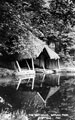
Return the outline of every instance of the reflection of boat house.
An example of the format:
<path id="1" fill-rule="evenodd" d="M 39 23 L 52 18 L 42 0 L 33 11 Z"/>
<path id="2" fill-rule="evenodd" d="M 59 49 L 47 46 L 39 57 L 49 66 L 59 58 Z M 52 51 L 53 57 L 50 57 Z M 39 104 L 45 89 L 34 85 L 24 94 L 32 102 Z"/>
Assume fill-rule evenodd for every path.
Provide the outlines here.
<path id="1" fill-rule="evenodd" d="M 20 105 L 16 105 L 19 106 L 21 107 L 19 108 L 25 108 L 26 112 L 29 114 L 36 114 L 37 109 L 39 111 L 40 111 L 39 107 L 42 108 L 44 108 L 45 105 L 43 101 L 39 95 L 37 94 L 39 93 L 32 91 L 34 92 L 30 91 L 24 91 L 16 93 L 16 96 L 15 100 L 18 101 L 16 100 L 20 101 Z M 15 107 L 15 106 L 14 105 L 14 107 Z"/>
<path id="2" fill-rule="evenodd" d="M 49 90 L 47 91 L 47 88 L 46 91 L 43 88 L 44 92 L 42 91 L 41 92 L 37 92 L 38 95 L 40 99 L 40 97 L 44 104 L 45 103 L 45 106 L 48 99 L 56 93 L 60 89 L 60 86 L 57 87 L 56 85 L 55 87 L 50 87 Z M 47 92 L 46 91 L 47 91 Z"/>
<path id="3" fill-rule="evenodd" d="M 58 74 L 46 74 L 40 73 L 42 74 L 38 73 L 37 73 L 35 77 L 35 83 L 34 88 L 37 89 L 35 88 L 39 89 L 37 88 L 42 87 L 49 85 L 47 86 L 59 86 L 60 84 L 60 75 Z"/>

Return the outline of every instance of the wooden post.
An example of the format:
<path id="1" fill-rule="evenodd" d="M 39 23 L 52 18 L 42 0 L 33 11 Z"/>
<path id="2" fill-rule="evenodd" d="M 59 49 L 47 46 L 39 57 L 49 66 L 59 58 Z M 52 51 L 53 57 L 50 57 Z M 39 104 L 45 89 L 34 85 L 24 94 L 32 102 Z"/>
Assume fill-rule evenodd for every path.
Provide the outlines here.
<path id="1" fill-rule="evenodd" d="M 32 67 L 34 71 L 34 62 L 32 57 Z"/>
<path id="2" fill-rule="evenodd" d="M 35 78 L 34 76 L 32 79 L 32 89 L 31 87 L 32 91 L 34 87 L 34 82 Z"/>
<path id="3" fill-rule="evenodd" d="M 60 75 L 58 75 L 58 85 L 60 85 Z"/>
<path id="4" fill-rule="evenodd" d="M 45 67 L 43 63 L 43 68 L 45 71 Z"/>
<path id="5" fill-rule="evenodd" d="M 17 60 L 16 62 L 18 69 L 18 71 L 21 72 L 21 69 L 19 64 Z"/>
<path id="6" fill-rule="evenodd" d="M 19 81 L 16 89 L 17 91 L 21 83 L 22 79 L 19 79 Z"/>
<path id="7" fill-rule="evenodd" d="M 29 70 L 30 70 L 30 67 L 27 61 L 26 59 L 26 61 L 27 65 Z"/>
<path id="8" fill-rule="evenodd" d="M 58 58 L 58 67 L 60 70 L 60 65 L 59 60 Z"/>
<path id="9" fill-rule="evenodd" d="M 41 88 L 43 83 L 45 79 L 45 77 L 46 75 L 44 73 L 43 78 L 40 86 Z"/>

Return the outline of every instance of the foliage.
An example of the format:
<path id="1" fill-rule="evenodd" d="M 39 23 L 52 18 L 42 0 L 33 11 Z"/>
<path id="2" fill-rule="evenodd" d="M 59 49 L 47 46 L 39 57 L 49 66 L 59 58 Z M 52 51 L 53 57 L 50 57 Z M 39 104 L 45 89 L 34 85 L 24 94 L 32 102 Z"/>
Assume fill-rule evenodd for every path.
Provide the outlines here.
<path id="1" fill-rule="evenodd" d="M 14 54 L 19 53 L 20 50 L 21 52 L 21 49 L 25 49 L 24 43 L 25 45 L 25 39 L 27 39 L 28 34 L 28 30 L 32 32 L 34 34 L 39 38 L 44 41 L 48 44 L 51 42 L 54 42 L 56 46 L 56 52 L 60 54 L 62 51 L 62 50 L 64 51 L 64 55 L 66 55 L 67 51 L 69 54 L 70 49 L 69 48 L 75 43 L 74 40 L 75 37 L 74 32 L 75 30 L 73 29 L 75 24 L 75 4 L 73 0 L 47 0 L 49 1 L 41 0 L 12 0 L 1 0 L 0 3 L 0 17 L 1 15 L 0 22 L 0 50 L 3 54 L 3 55 L 7 54 L 5 55 L 16 53 Z M 49 7 L 45 6 L 48 1 L 49 5 Z"/>
<path id="2" fill-rule="evenodd" d="M 75 39 L 74 31 L 75 19 L 75 5 L 74 1 L 70 0 L 51 0 L 47 2 L 51 3 L 50 4 L 49 7 L 45 7 L 44 5 L 41 7 L 40 12 L 40 14 L 38 10 L 39 15 L 34 13 L 34 15 L 31 19 L 32 26 L 33 26 L 40 30 L 44 35 L 44 37 L 40 37 L 41 39 L 46 41 L 48 45 L 49 44 L 51 43 L 49 42 L 54 42 L 56 46 L 56 52 L 60 54 L 60 52 L 64 51 L 64 56 L 66 60 L 67 53 L 69 54 L 70 49 L 69 48 L 75 43 L 74 39 Z"/>
<path id="3" fill-rule="evenodd" d="M 21 111 L 18 110 L 18 111 L 11 113 L 13 112 L 3 111 L 0 113 L 0 119 L 3 120 L 29 120 L 28 116 L 27 115 L 23 110 Z"/>
<path id="4" fill-rule="evenodd" d="M 59 51 L 58 49 L 55 51 L 59 52 L 63 49 L 64 49 L 64 53 L 68 46 L 69 46 L 74 42 L 74 38 L 69 37 L 68 33 L 69 34 L 71 31 L 72 33 L 72 27 L 73 27 L 75 23 L 75 19 L 74 4 L 72 1 L 70 2 L 67 0 L 63 1 L 65 0 L 53 0 L 51 1 L 50 2 L 50 7 L 48 8 L 44 8 L 43 6 L 43 10 L 42 8 L 41 13 L 39 17 L 38 17 L 40 19 L 37 19 L 37 17 L 36 18 L 36 22 L 33 21 L 34 26 L 38 28 L 36 29 L 38 29 L 44 33 L 44 37 L 48 39 L 46 39 L 48 43 L 49 42 L 51 42 L 52 41 L 56 43 L 56 46 L 58 41 L 58 45 L 59 44 L 57 48 L 59 48 Z M 34 18 L 33 19 L 34 21 Z"/>
<path id="5" fill-rule="evenodd" d="M 27 19 L 27 15 L 24 11 L 24 8 L 20 0 L 19 2 L 14 0 L 14 4 L 13 2 L 5 1 L 1 1 L 0 6 L 0 13 L 1 17 L 0 22 L 0 35 L 1 53 L 4 49 L 6 55 L 10 54 L 17 53 L 20 51 L 22 50 L 20 49 L 24 49 L 25 45 L 24 47 L 24 39 L 26 39 L 28 34 L 27 29 L 24 23 L 27 21 L 29 21 L 28 17 Z"/>

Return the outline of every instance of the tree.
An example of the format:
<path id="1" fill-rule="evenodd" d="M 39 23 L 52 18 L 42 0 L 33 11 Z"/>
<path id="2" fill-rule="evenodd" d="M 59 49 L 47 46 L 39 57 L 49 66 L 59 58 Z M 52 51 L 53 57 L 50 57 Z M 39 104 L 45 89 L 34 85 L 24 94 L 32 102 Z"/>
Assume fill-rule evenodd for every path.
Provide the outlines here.
<path id="1" fill-rule="evenodd" d="M 47 8 L 45 5 L 45 0 L 12 0 L 1 0 L 0 3 L 0 18 L 1 16 L 0 23 L 0 41 L 2 52 L 3 50 L 6 51 L 2 54 L 12 54 L 16 52 L 18 53 L 21 48 L 20 46 L 22 46 L 23 49 L 24 47 L 24 41 L 28 34 L 28 30 L 32 32 L 34 34 L 39 38 L 47 43 L 49 43 L 53 41 L 56 45 L 56 52 L 58 52 L 60 54 L 62 50 L 64 51 L 64 55 L 66 55 L 66 52 L 69 52 L 69 48 L 74 42 L 74 37 L 69 34 L 74 34 L 73 30 L 71 29 L 74 27 L 75 23 L 75 5 L 74 1 L 70 0 L 49 0 L 49 5 Z"/>
<path id="2" fill-rule="evenodd" d="M 31 18 L 31 22 L 33 27 L 39 29 L 44 35 L 44 37 L 43 38 L 39 37 L 44 40 L 48 43 L 53 41 L 54 43 L 55 41 L 56 47 L 56 52 L 60 53 L 63 49 L 64 53 L 65 56 L 68 51 L 69 54 L 69 47 L 73 45 L 74 43 L 75 36 L 74 39 L 71 35 L 70 37 L 70 33 L 73 34 L 75 33 L 73 32 L 72 31 L 72 30 L 75 24 L 75 13 L 74 8 L 75 10 L 75 5 L 74 1 L 70 0 L 51 0 L 47 2 L 51 3 L 50 4 L 50 7 L 45 7 L 43 6 L 45 5 L 41 6 L 40 13 L 39 12 L 38 9 L 35 11 L 38 11 L 39 14 L 36 14 L 34 12 L 34 16 Z"/>
<path id="3" fill-rule="evenodd" d="M 18 53 L 23 49 L 25 48 L 25 39 L 27 39 L 28 35 L 28 31 L 30 31 L 37 36 L 38 36 L 38 35 L 37 31 L 34 30 L 31 25 L 31 19 L 33 15 L 34 17 L 34 13 L 37 12 L 37 15 L 40 11 L 40 7 L 41 9 L 40 3 L 36 0 L 32 1 L 34 0 L 27 1 L 23 0 L 12 0 L 14 1 L 8 0 L 2 0 L 4 1 L 0 1 L 0 18 L 1 16 L 0 23 L 0 41 L 1 47 L 0 45 L 0 50 L 2 53 L 2 54 L 6 56 L 12 54 L 10 55 L 17 53 Z M 35 9 L 37 6 L 38 12 L 34 10 L 37 10 Z M 41 35 L 41 32 L 40 33 Z M 3 51 L 5 52 L 2 52 Z"/>
<path id="4" fill-rule="evenodd" d="M 13 54 L 18 53 L 22 50 L 20 49 L 24 49 L 25 45 L 24 47 L 24 41 L 28 34 L 27 33 L 27 26 L 26 28 L 24 23 L 27 21 L 30 22 L 30 21 L 25 11 L 24 12 L 24 8 L 23 1 L 19 0 L 18 1 L 16 0 L 12 1 L 8 0 L 4 1 L 6 0 L 2 1 L 0 1 L 0 18 L 1 16 L 0 23 L 0 43 L 1 47 L 0 45 L 0 50 L 4 56 L 6 56 L 10 54 L 12 55 Z M 2 52 L 3 51 L 5 52 Z"/>

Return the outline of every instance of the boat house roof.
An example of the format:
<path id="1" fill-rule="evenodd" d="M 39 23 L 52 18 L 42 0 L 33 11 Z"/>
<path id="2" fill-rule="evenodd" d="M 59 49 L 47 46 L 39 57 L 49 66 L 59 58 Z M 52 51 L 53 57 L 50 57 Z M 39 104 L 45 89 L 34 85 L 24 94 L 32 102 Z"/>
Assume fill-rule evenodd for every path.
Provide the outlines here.
<path id="1" fill-rule="evenodd" d="M 59 57 L 57 53 L 56 53 L 48 47 L 45 43 L 46 42 L 43 42 L 39 39 L 33 34 L 29 31 L 28 39 L 26 40 L 25 41 L 25 48 L 24 49 L 19 51 L 18 59 L 28 59 L 32 58 L 36 59 L 41 53 L 45 48 L 47 52 L 51 60 L 52 59 L 59 59 Z"/>
<path id="2" fill-rule="evenodd" d="M 58 54 L 49 48 L 48 45 L 45 45 L 45 48 L 51 60 L 52 59 L 59 59 L 60 58 Z"/>
<path id="3" fill-rule="evenodd" d="M 41 40 L 37 37 L 30 31 L 27 31 L 26 36 L 22 37 L 24 36 L 20 36 L 18 39 L 18 42 L 15 42 L 14 40 L 14 47 L 11 47 L 11 51 L 9 52 L 10 51 L 6 51 L 7 53 L 5 57 L 9 58 L 10 59 L 11 58 L 12 60 L 12 58 L 17 60 L 28 59 L 34 58 L 35 60 L 38 56 L 39 58 L 39 55 L 43 52 L 44 48 L 48 54 L 48 55 L 50 58 L 51 59 L 59 59 L 59 57 L 57 53 L 56 53 L 47 46 L 49 45 L 45 45 L 47 44 Z M 0 46 L 0 49 L 1 47 L 0 52 L 3 54 L 5 54 L 2 52 L 4 52 L 2 48 L 2 43 Z M 3 56 L 4 56 L 4 55 L 0 55 Z"/>

